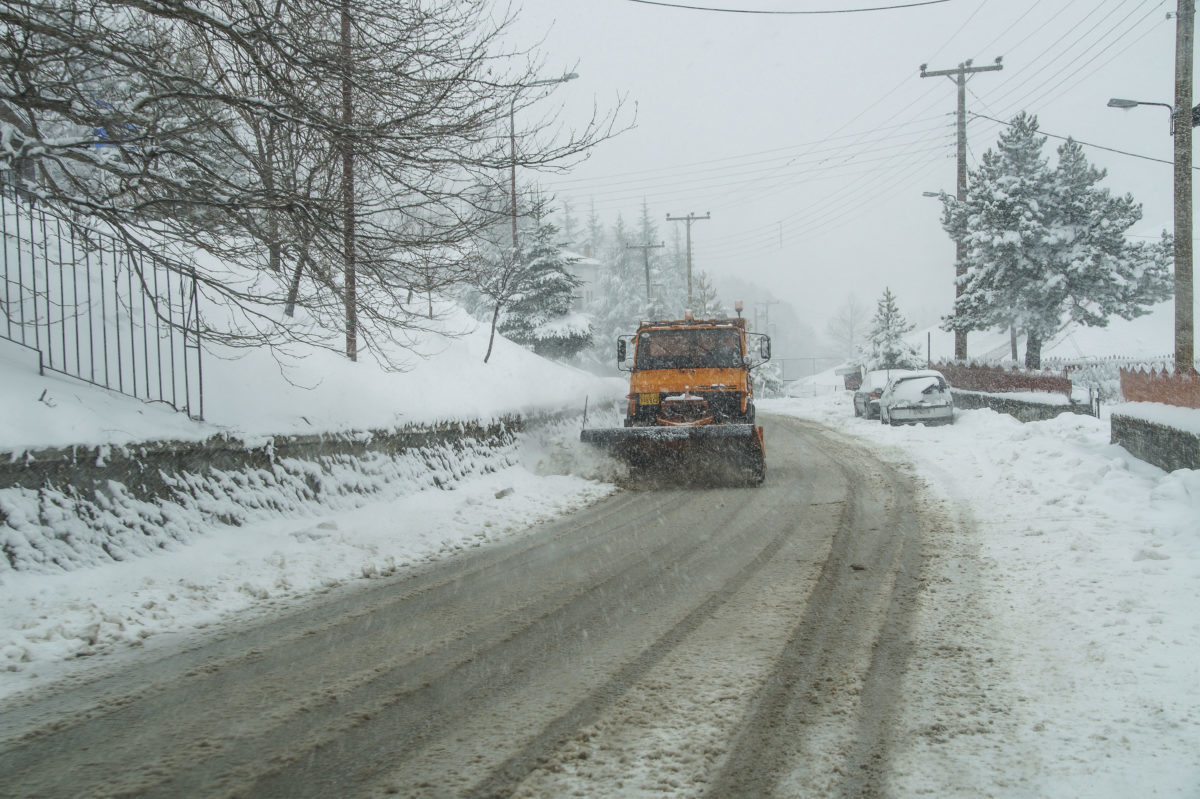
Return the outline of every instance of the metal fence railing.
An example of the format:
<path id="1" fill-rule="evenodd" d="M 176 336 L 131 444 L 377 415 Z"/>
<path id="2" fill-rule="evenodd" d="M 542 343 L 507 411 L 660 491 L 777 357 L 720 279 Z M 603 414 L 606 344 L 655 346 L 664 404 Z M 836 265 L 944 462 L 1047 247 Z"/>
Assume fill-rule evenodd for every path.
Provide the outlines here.
<path id="1" fill-rule="evenodd" d="M 0 180 L 0 233 L 3 239 L 3 290 L 0 294 L 0 337 L 38 352 L 40 370 L 55 372 L 147 401 L 163 402 L 193 418 L 203 419 L 202 371 L 197 286 L 193 271 L 68 217 L 11 184 Z"/>

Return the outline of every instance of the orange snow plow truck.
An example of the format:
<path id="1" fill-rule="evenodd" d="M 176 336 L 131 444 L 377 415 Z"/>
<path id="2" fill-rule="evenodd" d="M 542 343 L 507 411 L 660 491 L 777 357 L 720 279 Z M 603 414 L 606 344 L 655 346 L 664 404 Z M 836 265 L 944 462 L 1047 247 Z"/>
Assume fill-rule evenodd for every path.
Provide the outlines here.
<path id="1" fill-rule="evenodd" d="M 585 428 L 580 435 L 583 442 L 604 448 L 637 469 L 666 469 L 682 475 L 696 470 L 714 477 L 727 477 L 757 485 L 765 478 L 765 455 L 762 427 L 756 427 L 752 370 L 770 359 L 770 337 L 748 332 L 745 318 L 696 320 L 689 313 L 684 320 L 642 322 L 635 333 L 617 338 L 617 368 L 630 372 L 630 390 L 623 428 Z"/>

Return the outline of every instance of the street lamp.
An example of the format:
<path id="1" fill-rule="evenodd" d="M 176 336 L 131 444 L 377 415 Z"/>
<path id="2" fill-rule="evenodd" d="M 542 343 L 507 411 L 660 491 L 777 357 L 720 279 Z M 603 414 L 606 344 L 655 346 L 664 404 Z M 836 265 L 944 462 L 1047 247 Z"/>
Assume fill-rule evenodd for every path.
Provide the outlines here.
<path id="1" fill-rule="evenodd" d="M 1154 102 L 1133 100 L 1117 98 L 1112 98 L 1108 101 L 1107 106 L 1112 108 L 1129 109 L 1141 106 L 1157 106 L 1167 108 L 1170 115 L 1170 121 L 1169 129 L 1170 135 L 1174 135 L 1175 131 L 1175 114 L 1174 107 L 1170 104 Z"/>
<path id="2" fill-rule="evenodd" d="M 1174 293 L 1175 315 L 1175 372 L 1192 372 L 1194 368 L 1194 322 L 1192 317 L 1193 291 L 1192 221 L 1191 128 L 1195 126 L 1195 112 L 1192 120 L 1185 120 L 1177 128 L 1175 106 L 1163 103 L 1113 98 L 1107 102 L 1108 107 L 1128 109 L 1144 105 L 1166 107 L 1170 114 L 1170 133 L 1174 138 Z M 1191 107 L 1190 70 L 1180 102 L 1183 111 Z M 1191 48 L 1189 35 L 1186 49 L 1189 62 Z M 1182 87 L 1177 85 L 1177 96 Z"/>
<path id="3" fill-rule="evenodd" d="M 556 78 L 538 80 L 519 85 L 514 91 L 510 106 L 510 177 L 511 221 L 513 249 L 515 254 L 518 247 L 518 215 L 516 189 L 516 168 L 517 164 L 515 138 L 515 104 L 520 92 L 524 88 L 562 83 L 575 79 L 579 77 L 578 73 L 571 72 Z"/>

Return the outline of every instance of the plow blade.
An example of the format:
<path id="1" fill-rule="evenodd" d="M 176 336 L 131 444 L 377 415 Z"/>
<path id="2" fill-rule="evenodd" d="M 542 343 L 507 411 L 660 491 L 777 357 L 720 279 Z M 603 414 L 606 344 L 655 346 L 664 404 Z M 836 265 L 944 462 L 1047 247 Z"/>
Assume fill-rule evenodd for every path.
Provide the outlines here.
<path id="1" fill-rule="evenodd" d="M 581 441 L 601 448 L 620 458 L 636 469 L 675 472 L 685 478 L 745 481 L 754 484 L 761 483 L 765 476 L 765 461 L 762 428 L 749 424 L 711 424 L 695 426 L 663 426 L 584 429 L 580 436 Z"/>

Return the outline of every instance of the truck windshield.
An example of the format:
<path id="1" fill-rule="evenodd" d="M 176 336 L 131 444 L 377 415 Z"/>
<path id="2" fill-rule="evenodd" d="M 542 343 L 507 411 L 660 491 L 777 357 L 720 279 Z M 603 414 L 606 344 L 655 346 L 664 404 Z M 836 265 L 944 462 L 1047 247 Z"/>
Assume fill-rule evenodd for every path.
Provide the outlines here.
<path id="1" fill-rule="evenodd" d="M 638 369 L 724 368 L 742 367 L 743 361 L 739 332 L 734 329 L 691 329 L 687 330 L 651 330 L 642 332 L 638 338 L 635 364 Z"/>

